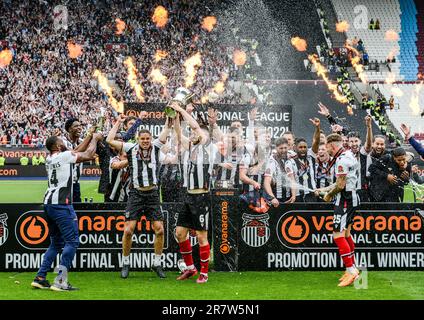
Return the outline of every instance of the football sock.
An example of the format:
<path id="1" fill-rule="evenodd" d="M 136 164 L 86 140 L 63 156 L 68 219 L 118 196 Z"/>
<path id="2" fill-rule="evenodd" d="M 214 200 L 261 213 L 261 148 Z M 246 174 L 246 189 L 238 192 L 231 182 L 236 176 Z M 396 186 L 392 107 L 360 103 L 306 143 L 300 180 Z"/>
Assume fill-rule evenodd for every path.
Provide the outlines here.
<path id="1" fill-rule="evenodd" d="M 122 260 L 124 265 L 129 265 L 130 263 L 129 255 L 127 256 L 122 256 L 123 259 Z"/>
<path id="2" fill-rule="evenodd" d="M 345 237 L 335 238 L 334 240 L 337 246 L 338 246 L 339 252 L 340 255 L 346 268 L 352 267 L 353 265 L 352 261 L 350 248 L 348 243 Z"/>
<path id="3" fill-rule="evenodd" d="M 350 249 L 350 250 L 352 254 L 351 256 L 353 265 L 355 265 L 355 258 L 354 254 L 355 244 L 351 236 L 347 237 L 346 238 L 346 239 L 349 245 Z"/>
<path id="4" fill-rule="evenodd" d="M 161 265 L 161 256 L 163 255 L 160 255 L 154 254 L 153 262 L 153 266 L 155 266 L 156 267 Z"/>
<path id="5" fill-rule="evenodd" d="M 200 259 L 201 271 L 200 269 L 201 274 L 207 275 L 208 271 L 208 266 L 210 254 L 210 247 L 209 242 L 207 245 L 203 246 L 199 246 L 200 255 Z"/>
<path id="6" fill-rule="evenodd" d="M 185 263 L 188 269 L 194 269 L 194 267 L 192 255 L 192 249 L 190 241 L 190 239 L 188 239 L 184 241 L 179 243 L 180 251 L 184 260 Z"/>

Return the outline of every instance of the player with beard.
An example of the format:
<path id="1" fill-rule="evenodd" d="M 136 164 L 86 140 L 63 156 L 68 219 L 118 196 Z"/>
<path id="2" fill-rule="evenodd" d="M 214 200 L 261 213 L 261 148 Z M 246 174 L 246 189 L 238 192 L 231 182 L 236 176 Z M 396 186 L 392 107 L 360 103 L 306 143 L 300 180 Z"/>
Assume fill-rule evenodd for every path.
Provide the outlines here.
<path id="1" fill-rule="evenodd" d="M 368 187 L 367 172 L 367 155 L 371 152 L 372 146 L 372 118 L 368 114 L 365 118 L 367 129 L 366 144 L 362 146 L 360 137 L 358 132 L 351 132 L 348 136 L 350 149 L 355 156 L 359 164 L 360 169 L 357 190 L 358 188 L 358 193 L 362 202 L 370 202 Z"/>
<path id="2" fill-rule="evenodd" d="M 308 149 L 308 144 L 304 138 L 296 138 L 295 143 L 296 157 L 289 159 L 286 164 L 286 170 L 288 174 L 293 174 L 297 185 L 297 193 L 296 202 L 315 202 L 316 198 L 312 190 L 316 189 L 315 175 L 314 171 L 315 163 L 315 155 L 311 149 Z"/>
<path id="3" fill-rule="evenodd" d="M 192 249 L 188 235 L 190 229 L 195 230 L 199 245 L 200 259 L 200 275 L 196 282 L 205 284 L 208 280 L 208 271 L 210 251 L 210 246 L 208 241 L 208 237 L 210 209 L 210 195 L 211 177 L 214 161 L 214 157 L 217 153 L 217 147 L 212 144 L 209 129 L 204 122 L 201 126 L 186 110 L 184 110 L 178 101 L 173 101 L 169 106 L 181 115 L 184 121 L 187 122 L 191 129 L 190 139 L 182 135 L 178 116 L 174 127 L 184 153 L 182 157 L 184 169 L 183 171 L 184 181 L 184 185 L 187 189 L 184 199 L 184 209 L 178 215 L 176 233 L 176 238 L 178 239 L 180 250 L 187 268 L 176 280 L 184 280 L 194 277 L 198 272 L 193 262 Z"/>
<path id="4" fill-rule="evenodd" d="M 339 286 L 344 287 L 353 283 L 359 276 L 359 270 L 356 268 L 354 260 L 354 251 L 355 245 L 351 236 L 351 231 L 353 220 L 360 203 L 359 197 L 357 193 L 357 187 L 359 172 L 359 165 L 357 159 L 350 150 L 345 150 L 342 146 L 342 139 L 340 135 L 336 134 L 330 134 L 327 138 L 327 142 L 326 146 L 329 154 L 335 161 L 336 182 L 325 188 L 318 188 L 315 192 L 316 195 L 323 195 L 324 201 L 329 202 L 335 197 L 335 203 L 333 221 L 333 239 L 339 249 L 339 253 L 346 268 L 346 272 L 339 280 Z"/>
<path id="5" fill-rule="evenodd" d="M 143 129 L 138 132 L 137 139 L 137 143 L 125 143 L 114 139 L 121 124 L 124 120 L 125 116 L 121 114 L 109 134 L 106 140 L 110 146 L 119 152 L 124 151 L 127 155 L 131 183 L 128 203 L 125 214 L 126 218 L 122 243 L 123 249 L 123 264 L 121 274 L 121 278 L 127 278 L 129 274 L 130 260 L 130 254 L 132 242 L 132 238 L 137 222 L 143 214 L 152 222 L 153 228 L 155 235 L 154 249 L 155 253 L 151 269 L 156 272 L 161 279 L 166 277 L 161 265 L 164 242 L 164 236 L 163 215 L 160 209 L 160 204 L 158 186 L 158 175 L 160 166 L 160 162 L 164 156 L 160 150 L 165 143 L 169 132 L 169 119 L 167 118 L 164 128 L 157 139 L 152 141 L 151 133 L 147 130 Z"/>
<path id="6" fill-rule="evenodd" d="M 295 202 L 297 193 L 295 177 L 292 171 L 288 170 L 287 166 L 288 158 L 288 151 L 289 145 L 287 139 L 283 138 L 278 138 L 275 143 L 276 145 L 276 153 L 271 156 L 268 162 L 264 177 L 264 190 L 268 195 L 273 206 L 278 207 L 282 203 L 291 203 Z"/>

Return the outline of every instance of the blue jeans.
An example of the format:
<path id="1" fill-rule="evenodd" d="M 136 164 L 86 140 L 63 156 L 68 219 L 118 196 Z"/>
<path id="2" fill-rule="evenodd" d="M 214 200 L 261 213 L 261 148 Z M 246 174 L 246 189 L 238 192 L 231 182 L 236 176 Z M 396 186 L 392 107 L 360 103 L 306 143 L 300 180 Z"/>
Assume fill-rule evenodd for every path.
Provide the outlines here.
<path id="1" fill-rule="evenodd" d="M 64 266 L 69 270 L 71 266 L 79 244 L 78 222 L 77 217 L 72 205 L 44 205 L 44 212 L 47 219 L 51 243 L 45 254 L 40 268 L 37 274 L 37 276 L 45 278 L 52 265 L 55 260 L 58 253 L 62 250 L 62 257 L 61 255 L 60 265 Z"/>
<path id="2" fill-rule="evenodd" d="M 80 185 L 79 182 L 73 184 L 73 198 L 72 202 L 82 202 L 80 189 Z"/>

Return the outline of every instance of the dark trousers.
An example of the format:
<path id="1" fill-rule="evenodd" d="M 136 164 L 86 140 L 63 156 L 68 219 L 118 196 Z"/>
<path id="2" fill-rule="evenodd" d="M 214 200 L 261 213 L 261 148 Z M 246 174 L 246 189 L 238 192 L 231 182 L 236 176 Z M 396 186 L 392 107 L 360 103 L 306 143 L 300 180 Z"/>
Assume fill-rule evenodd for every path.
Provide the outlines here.
<path id="1" fill-rule="evenodd" d="M 82 202 L 81 197 L 80 185 L 79 182 L 73 184 L 73 203 L 76 202 Z"/>
<path id="2" fill-rule="evenodd" d="M 44 205 L 44 212 L 48 225 L 51 243 L 43 258 L 42 264 L 36 276 L 39 276 L 45 278 L 55 260 L 58 253 L 62 252 L 60 264 L 69 270 L 79 245 L 79 238 L 77 217 L 72 205 Z"/>

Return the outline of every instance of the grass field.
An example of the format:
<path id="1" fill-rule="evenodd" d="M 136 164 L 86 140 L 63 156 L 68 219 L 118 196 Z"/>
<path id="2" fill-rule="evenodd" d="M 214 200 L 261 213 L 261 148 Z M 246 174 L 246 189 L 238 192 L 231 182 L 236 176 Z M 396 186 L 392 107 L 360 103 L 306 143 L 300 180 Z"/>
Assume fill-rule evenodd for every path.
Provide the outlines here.
<path id="1" fill-rule="evenodd" d="M 47 180 L 0 180 L 0 203 L 41 203 L 47 187 Z M 93 198 L 93 202 L 103 202 L 103 195 L 98 193 L 98 181 L 94 180 L 80 180 L 82 199 L 84 202 L 84 197 Z M 414 202 L 412 192 L 410 188 L 406 188 L 404 198 L 405 202 Z"/>
<path id="2" fill-rule="evenodd" d="M 158 300 L 203 300 L 207 299 L 226 300 L 334 300 L 384 300 L 388 299 L 401 300 L 424 300 L 424 272 L 398 271 L 377 271 L 368 273 L 367 282 L 367 289 L 357 289 L 353 286 L 346 288 L 338 288 L 337 285 L 341 272 L 288 272 L 237 272 L 233 273 L 211 272 L 209 282 L 204 285 L 197 285 L 194 280 L 179 282 L 175 280 L 177 272 L 167 272 L 168 278 L 163 280 L 158 279 L 155 274 L 148 272 L 132 272 L 129 279 L 122 280 L 117 272 L 71 272 L 70 282 L 81 290 L 75 292 L 59 293 L 46 290 L 36 290 L 31 288 L 30 284 L 35 274 L 34 272 L 14 273 L 0 273 L 0 300 Z M 0 180 L 0 203 L 41 203 L 47 184 L 45 180 L 17 181 Z M 81 185 L 83 197 L 91 198 L 101 203 L 104 196 L 97 193 L 98 181 L 82 180 Z M 412 199 L 412 193 L 408 192 L 405 199 Z M 49 274 L 49 281 L 53 280 L 55 275 Z"/>
<path id="3" fill-rule="evenodd" d="M 96 299 L 111 300 L 238 300 L 334 300 L 338 299 L 367 300 L 382 300 L 386 299 L 403 300 L 424 300 L 424 272 L 387 272 L 368 272 L 368 289 L 357 289 L 353 286 L 345 288 L 337 288 L 338 278 L 341 272 L 245 272 L 228 273 L 216 272 L 210 273 L 210 279 L 208 283 L 201 285 L 196 284 L 194 280 L 176 281 L 177 272 L 167 272 L 167 279 L 159 279 L 151 272 L 133 272 L 128 279 L 120 279 L 118 272 L 76 272 L 70 274 L 70 282 L 81 290 L 73 292 L 53 292 L 49 290 L 32 289 L 30 285 L 35 273 L 0 273 L 0 301 L 5 299 L 12 300 L 18 299 L 33 300 L 63 300 L 68 299 L 77 300 Z M 55 277 L 51 273 L 50 281 Z"/>
<path id="4" fill-rule="evenodd" d="M 42 203 L 45 192 L 47 188 L 47 180 L 0 180 L 0 203 Z M 99 184 L 97 180 L 80 180 L 82 199 L 84 202 L 84 197 L 93 198 L 93 202 L 103 202 L 103 195 L 97 192 Z"/>

